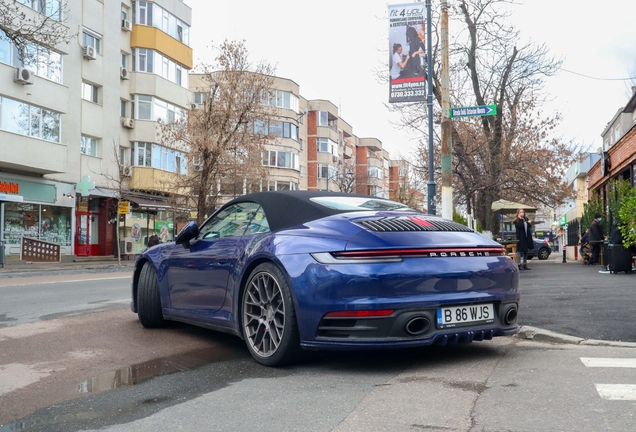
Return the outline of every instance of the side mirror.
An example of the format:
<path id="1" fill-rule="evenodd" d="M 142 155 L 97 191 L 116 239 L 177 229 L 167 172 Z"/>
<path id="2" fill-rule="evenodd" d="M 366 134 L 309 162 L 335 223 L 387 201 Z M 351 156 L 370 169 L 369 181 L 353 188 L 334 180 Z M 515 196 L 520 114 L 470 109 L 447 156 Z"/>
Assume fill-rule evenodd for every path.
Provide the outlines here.
<path id="1" fill-rule="evenodd" d="M 197 237 L 199 233 L 198 226 L 196 222 L 190 222 L 180 231 L 175 239 L 175 244 L 189 244 L 190 240 Z"/>

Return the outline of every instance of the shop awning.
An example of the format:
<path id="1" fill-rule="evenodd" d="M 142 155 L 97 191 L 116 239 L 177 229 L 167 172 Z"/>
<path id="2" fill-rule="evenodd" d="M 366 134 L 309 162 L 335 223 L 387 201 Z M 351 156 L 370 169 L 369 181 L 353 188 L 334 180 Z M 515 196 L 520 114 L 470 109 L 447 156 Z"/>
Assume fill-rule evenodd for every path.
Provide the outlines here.
<path id="1" fill-rule="evenodd" d="M 171 208 L 164 200 L 145 198 L 130 196 L 124 196 L 124 199 L 136 204 L 140 210 L 152 211 L 156 211 L 165 210 Z"/>

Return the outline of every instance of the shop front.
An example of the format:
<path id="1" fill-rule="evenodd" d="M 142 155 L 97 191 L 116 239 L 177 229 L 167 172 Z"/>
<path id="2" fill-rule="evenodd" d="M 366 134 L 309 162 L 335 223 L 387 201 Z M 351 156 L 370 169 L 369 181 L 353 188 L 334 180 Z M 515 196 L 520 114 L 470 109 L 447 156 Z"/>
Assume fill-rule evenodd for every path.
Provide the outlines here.
<path id="1" fill-rule="evenodd" d="M 14 176 L 5 174 L 0 177 L 0 240 L 5 244 L 5 252 L 7 259 L 19 259 L 21 241 L 22 237 L 30 238 L 60 245 L 60 252 L 62 256 L 73 256 L 72 234 L 73 230 L 74 185 L 41 179 L 35 179 L 24 176 Z"/>
<path id="2" fill-rule="evenodd" d="M 158 236 L 160 244 L 174 240 L 175 232 L 174 212 L 170 210 L 170 206 L 165 203 L 165 201 L 155 198 L 144 198 L 132 196 L 128 196 L 123 199 L 130 201 L 130 209 L 129 213 L 119 215 L 119 228 L 120 250 L 122 255 L 134 256 L 144 252 L 147 248 L 149 238 L 154 234 Z"/>

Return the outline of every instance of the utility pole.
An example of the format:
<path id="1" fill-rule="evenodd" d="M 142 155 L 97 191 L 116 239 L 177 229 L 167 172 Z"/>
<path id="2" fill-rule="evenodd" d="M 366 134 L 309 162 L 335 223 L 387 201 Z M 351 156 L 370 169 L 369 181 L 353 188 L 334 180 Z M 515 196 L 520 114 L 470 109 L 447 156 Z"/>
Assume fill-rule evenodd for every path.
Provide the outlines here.
<path id="1" fill-rule="evenodd" d="M 447 0 L 441 0 L 441 76 L 442 86 L 441 93 L 442 99 L 441 108 L 442 112 L 441 135 L 441 163 L 442 185 L 442 217 L 446 219 L 452 220 L 453 216 L 452 187 L 452 152 L 451 129 L 449 89 L 449 58 L 448 29 L 449 25 Z"/>
<path id="2" fill-rule="evenodd" d="M 429 159 L 428 164 L 429 176 L 427 196 L 427 212 L 431 215 L 436 215 L 436 206 L 435 202 L 436 188 L 434 177 L 434 155 L 433 132 L 433 96 L 432 75 L 433 71 L 432 64 L 432 57 L 431 4 L 431 0 L 426 0 L 427 16 L 426 24 L 427 36 L 427 99 L 428 121 L 428 153 Z"/>

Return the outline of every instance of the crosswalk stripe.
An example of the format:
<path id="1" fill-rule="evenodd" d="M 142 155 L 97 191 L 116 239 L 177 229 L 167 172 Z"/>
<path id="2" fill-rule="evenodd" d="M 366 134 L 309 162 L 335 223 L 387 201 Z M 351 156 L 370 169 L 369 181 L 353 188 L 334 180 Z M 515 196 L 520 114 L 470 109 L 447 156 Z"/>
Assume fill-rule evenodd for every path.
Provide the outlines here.
<path id="1" fill-rule="evenodd" d="M 630 384 L 595 384 L 596 389 L 602 399 L 609 400 L 613 400 L 636 401 L 636 385 Z"/>
<path id="2" fill-rule="evenodd" d="M 595 367 L 618 368 L 636 368 L 636 358 L 580 358 L 580 359 L 586 367 Z"/>

